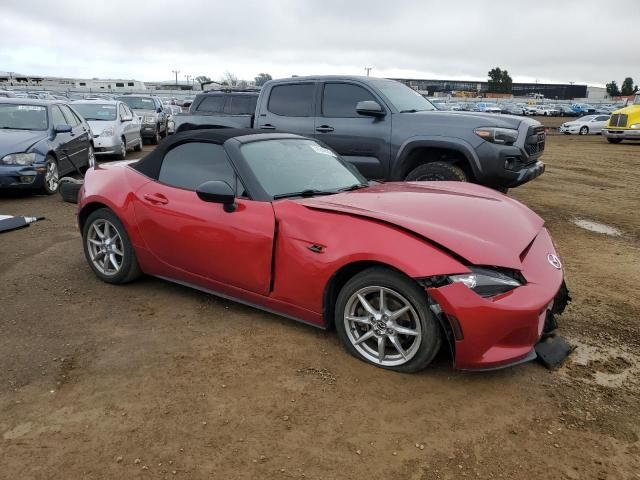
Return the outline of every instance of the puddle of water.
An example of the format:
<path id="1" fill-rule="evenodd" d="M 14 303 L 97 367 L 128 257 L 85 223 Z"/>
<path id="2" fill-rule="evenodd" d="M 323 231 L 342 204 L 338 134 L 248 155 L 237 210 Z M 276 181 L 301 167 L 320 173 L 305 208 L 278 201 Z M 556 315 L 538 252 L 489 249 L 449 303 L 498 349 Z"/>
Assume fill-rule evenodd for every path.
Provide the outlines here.
<path id="1" fill-rule="evenodd" d="M 599 385 L 607 387 L 616 388 L 622 387 L 626 382 L 635 378 L 640 370 L 640 367 L 632 355 L 622 348 L 610 346 L 605 349 L 596 347 L 574 340 L 570 341 L 577 347 L 569 358 L 572 363 L 587 367 L 593 362 L 607 362 L 617 358 L 623 358 L 629 363 L 629 367 L 624 369 L 619 373 L 596 371 L 594 372 L 592 381 Z"/>
<path id="2" fill-rule="evenodd" d="M 574 224 L 584 229 L 594 232 L 608 235 L 613 236 L 621 236 L 622 232 L 618 229 L 614 227 L 601 223 L 585 219 L 577 218 L 573 219 Z"/>

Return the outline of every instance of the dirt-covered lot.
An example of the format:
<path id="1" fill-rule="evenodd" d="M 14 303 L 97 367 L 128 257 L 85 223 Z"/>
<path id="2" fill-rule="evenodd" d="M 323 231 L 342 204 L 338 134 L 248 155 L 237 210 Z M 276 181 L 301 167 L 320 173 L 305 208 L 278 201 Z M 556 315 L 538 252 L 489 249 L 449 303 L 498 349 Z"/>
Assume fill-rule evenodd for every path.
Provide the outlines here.
<path id="1" fill-rule="evenodd" d="M 72 205 L 63 203 L 58 196 L 0 196 L 0 214 L 46 215 L 47 220 L 0 237 L 0 479 L 290 479 L 449 479 L 472 478 L 537 479 L 640 479 L 640 144 L 609 145 L 600 137 L 569 137 L 554 135 L 548 139 L 547 172 L 537 180 L 510 193 L 544 217 L 564 258 L 573 302 L 561 319 L 561 331 L 578 349 L 559 371 L 550 371 L 535 363 L 492 373 L 455 372 L 443 353 L 430 369 L 416 375 L 403 375 L 376 369 L 346 355 L 333 332 L 325 332 L 153 278 L 120 287 L 99 283 L 84 261 Z M 598 221 L 622 230 L 619 237 L 590 232 L 573 224 L 575 218 Z"/>

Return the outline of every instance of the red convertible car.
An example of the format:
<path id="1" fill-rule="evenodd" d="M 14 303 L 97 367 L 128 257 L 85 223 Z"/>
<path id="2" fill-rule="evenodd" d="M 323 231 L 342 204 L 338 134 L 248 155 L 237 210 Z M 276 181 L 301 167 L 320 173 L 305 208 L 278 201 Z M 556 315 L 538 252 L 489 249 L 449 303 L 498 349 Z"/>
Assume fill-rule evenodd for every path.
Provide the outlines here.
<path id="1" fill-rule="evenodd" d="M 89 170 L 79 196 L 79 220 L 87 262 L 99 278 L 108 283 L 128 283 L 144 273 L 192 287 L 323 328 L 334 327 L 349 353 L 376 366 L 404 372 L 416 372 L 430 363 L 443 343 L 450 348 L 457 369 L 495 369 L 535 359 L 535 345 L 554 323 L 553 314 L 563 310 L 563 267 L 542 219 L 520 203 L 500 193 L 474 184 L 451 182 L 369 183 L 355 169 L 318 141 L 296 135 L 237 130 L 195 130 L 173 135 L 142 160 L 99 165 Z"/>

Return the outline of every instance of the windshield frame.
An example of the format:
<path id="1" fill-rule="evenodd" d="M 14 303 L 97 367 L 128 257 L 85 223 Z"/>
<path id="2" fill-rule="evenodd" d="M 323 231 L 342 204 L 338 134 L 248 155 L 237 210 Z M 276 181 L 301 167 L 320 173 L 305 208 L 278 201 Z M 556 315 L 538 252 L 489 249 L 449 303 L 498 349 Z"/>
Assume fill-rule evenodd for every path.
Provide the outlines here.
<path id="1" fill-rule="evenodd" d="M 43 129 L 34 129 L 18 128 L 14 128 L 10 127 L 5 129 L 3 125 L 0 125 L 0 130 L 11 130 L 30 131 L 45 132 L 50 130 L 51 126 L 49 111 L 48 105 L 42 105 L 23 103 L 4 102 L 0 102 L 0 106 L 5 105 L 16 107 L 35 107 L 39 109 L 44 109 L 46 122 L 46 127 Z"/>
<path id="2" fill-rule="evenodd" d="M 420 98 L 422 100 L 416 100 L 415 107 L 416 112 L 425 111 L 439 111 L 433 104 L 433 103 L 416 91 L 401 82 L 394 80 L 380 78 L 376 78 L 368 81 L 376 93 L 383 97 L 387 104 L 395 110 L 395 113 L 407 113 L 412 110 L 409 100 L 412 100 L 414 94 L 416 99 Z M 407 94 L 405 98 L 408 103 L 399 105 L 389 96 L 391 89 L 396 89 L 395 92 L 402 92 L 406 88 Z M 428 108 L 423 108 L 425 106 Z"/>
<path id="3" fill-rule="evenodd" d="M 247 192 L 252 200 L 259 201 L 270 202 L 279 201 L 278 199 L 274 200 L 273 195 L 268 192 L 265 187 L 256 174 L 251 164 L 246 158 L 242 148 L 248 145 L 258 142 L 293 140 L 309 142 L 313 142 L 322 148 L 330 151 L 336 160 L 348 171 L 353 175 L 354 179 L 353 185 L 357 183 L 364 186 L 368 186 L 368 182 L 365 177 L 360 174 L 355 167 L 344 160 L 334 151 L 318 140 L 306 138 L 291 134 L 261 134 L 259 135 L 251 135 L 231 138 L 224 143 L 225 148 Z M 289 193 L 293 193 L 295 187 L 292 186 Z"/>
<path id="4" fill-rule="evenodd" d="M 101 103 L 95 102 L 97 103 L 78 102 L 80 103 L 72 103 L 71 106 L 76 109 L 81 116 L 87 121 L 98 121 L 113 122 L 118 120 L 119 113 L 118 112 L 118 104 Z M 85 107 L 83 106 L 102 107 L 113 107 L 115 112 L 115 117 L 110 119 L 94 118 L 87 118 L 78 107 Z"/>

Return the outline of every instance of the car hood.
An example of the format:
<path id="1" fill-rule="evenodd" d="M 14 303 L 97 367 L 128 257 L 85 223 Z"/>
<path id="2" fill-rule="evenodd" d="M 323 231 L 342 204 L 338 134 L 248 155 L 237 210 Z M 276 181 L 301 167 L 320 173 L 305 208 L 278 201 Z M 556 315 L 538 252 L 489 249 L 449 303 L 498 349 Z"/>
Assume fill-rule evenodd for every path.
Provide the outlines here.
<path id="1" fill-rule="evenodd" d="M 519 202 L 498 192 L 473 184 L 454 182 L 409 182 L 405 183 L 386 183 L 355 191 L 329 196 L 295 200 L 308 208 L 345 213 L 384 222 L 412 232 L 456 254 L 472 264 L 517 269 L 522 269 L 521 256 L 545 224 L 540 217 Z"/>
<path id="2" fill-rule="evenodd" d="M 12 153 L 20 153 L 28 151 L 31 146 L 48 137 L 48 131 L 42 131 L 16 130 L 3 129 L 0 132 L 0 158 Z"/>
<path id="3" fill-rule="evenodd" d="M 91 130 L 94 135 L 100 135 L 105 128 L 110 127 L 115 127 L 117 122 L 115 121 L 98 121 L 90 120 L 92 121 L 88 121 L 89 127 L 90 125 Z"/>

